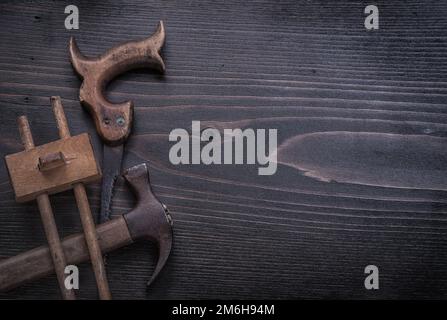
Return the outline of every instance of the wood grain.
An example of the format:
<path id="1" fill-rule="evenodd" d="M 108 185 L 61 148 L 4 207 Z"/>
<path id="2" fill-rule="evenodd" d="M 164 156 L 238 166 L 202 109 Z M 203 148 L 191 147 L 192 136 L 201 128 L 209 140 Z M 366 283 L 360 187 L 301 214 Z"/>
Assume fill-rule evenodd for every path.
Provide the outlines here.
<path id="1" fill-rule="evenodd" d="M 439 1 L 378 1 L 381 29 L 373 32 L 365 31 L 363 8 L 370 3 L 347 1 L 255 1 L 249 2 L 231 1 L 137 1 L 129 3 L 74 1 L 80 11 L 80 30 L 64 30 L 64 4 L 55 2 L 9 2 L 0 4 L 0 118 L 0 156 L 22 150 L 14 125 L 17 115 L 28 114 L 37 144 L 53 140 L 57 135 L 47 97 L 60 94 L 73 134 L 90 132 L 97 157 L 102 151 L 91 119 L 78 102 L 79 82 L 70 65 L 67 48 L 69 37 L 74 34 L 85 55 L 93 56 L 118 43 L 148 36 L 157 21 L 164 20 L 167 38 L 162 54 L 167 66 L 164 77 L 142 70 L 127 73 L 109 84 L 108 97 L 114 102 L 133 100 L 135 107 L 134 129 L 126 148 L 125 168 L 147 160 L 155 193 L 170 209 L 174 222 L 174 250 L 165 270 L 148 291 L 144 281 L 154 266 L 156 249 L 147 244 L 135 244 L 108 256 L 108 274 L 113 298 L 155 299 L 188 298 L 447 298 L 447 217 L 446 181 L 447 95 L 447 4 Z M 217 128 L 277 128 L 282 157 L 275 176 L 257 176 L 257 166 L 224 165 L 220 166 L 173 166 L 168 160 L 168 133 L 175 128 L 190 129 L 192 119 Z M 16 204 L 5 167 L 0 165 L 0 256 L 9 256 L 45 243 L 35 206 Z M 80 230 L 73 194 L 63 193 L 52 199 L 58 225 L 63 236 Z M 0 298 L 58 298 L 56 278 L 49 278 L 4 294 Z M 129 210 L 134 205 L 126 186 L 119 180 L 112 207 L 115 214 Z M 82 266 L 79 298 L 96 298 L 94 278 L 87 265 Z M 380 291 L 364 290 L 364 267 L 370 263 L 380 267 Z M 87 187 L 93 213 L 99 209 L 99 184 Z M 317 168 L 320 179 L 303 174 Z"/>

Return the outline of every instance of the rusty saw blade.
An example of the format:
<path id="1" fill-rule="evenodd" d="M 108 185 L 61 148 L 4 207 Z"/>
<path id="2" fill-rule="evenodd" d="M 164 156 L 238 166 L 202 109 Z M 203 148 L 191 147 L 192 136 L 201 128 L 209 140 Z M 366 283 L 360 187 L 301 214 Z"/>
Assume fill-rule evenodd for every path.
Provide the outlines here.
<path id="1" fill-rule="evenodd" d="M 103 173 L 101 195 L 101 204 L 99 216 L 99 223 L 101 224 L 109 220 L 111 216 L 111 206 L 113 195 L 113 191 L 116 180 L 121 173 L 121 169 L 123 160 L 124 146 L 123 144 L 113 147 L 104 144 L 103 151 Z"/>

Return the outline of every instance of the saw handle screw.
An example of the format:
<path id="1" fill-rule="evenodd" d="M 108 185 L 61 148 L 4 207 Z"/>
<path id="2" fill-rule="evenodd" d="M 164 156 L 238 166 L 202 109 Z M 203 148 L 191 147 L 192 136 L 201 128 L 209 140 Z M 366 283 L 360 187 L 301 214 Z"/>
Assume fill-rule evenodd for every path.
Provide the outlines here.
<path id="1" fill-rule="evenodd" d="M 117 118 L 116 121 L 117 124 L 122 127 L 123 126 L 125 125 L 125 119 L 121 116 Z"/>

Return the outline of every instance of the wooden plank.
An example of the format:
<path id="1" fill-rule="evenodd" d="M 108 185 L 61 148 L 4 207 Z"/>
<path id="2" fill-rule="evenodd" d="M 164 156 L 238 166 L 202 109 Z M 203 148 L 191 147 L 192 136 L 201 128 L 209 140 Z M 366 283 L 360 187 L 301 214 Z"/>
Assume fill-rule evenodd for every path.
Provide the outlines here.
<path id="1" fill-rule="evenodd" d="M 73 185 L 80 182 L 87 183 L 97 181 L 101 178 L 101 173 L 96 161 L 88 133 L 84 133 L 76 136 L 58 140 L 17 153 L 8 155 L 5 158 L 17 202 L 25 202 L 34 199 L 40 194 L 52 194 L 71 189 Z M 64 159 L 63 164 L 54 165 L 54 155 L 62 154 Z M 46 163 L 46 169 L 42 170 L 42 163 Z M 51 171 L 47 168 L 50 164 Z M 63 159 L 59 157 L 55 160 Z M 49 165 L 47 160 L 51 160 Z"/>
<path id="2" fill-rule="evenodd" d="M 108 274 L 113 295 L 117 299 L 220 298 L 399 298 L 447 298 L 447 196 L 443 182 L 446 175 L 443 164 L 447 134 L 447 53 L 446 30 L 447 3 L 442 1 L 375 1 L 380 11 L 380 29 L 376 32 L 366 31 L 363 25 L 365 4 L 346 0 L 332 1 L 204 1 L 198 2 L 172 1 L 137 1 L 130 3 L 73 1 L 80 9 L 80 30 L 64 30 L 64 5 L 41 1 L 0 4 L 0 103 L 2 124 L 0 128 L 0 156 L 20 151 L 21 147 L 13 119 L 23 113 L 34 119 L 33 132 L 37 142 L 51 141 L 57 134 L 48 100 L 50 95 L 61 94 L 73 133 L 90 132 L 97 155 L 101 155 L 101 146 L 90 117 L 81 108 L 78 97 L 80 82 L 69 64 L 67 46 L 69 37 L 74 34 L 83 53 L 92 57 L 119 42 L 146 37 L 161 18 L 165 23 L 167 40 L 163 55 L 168 70 L 163 78 L 146 71 L 129 72 L 110 84 L 108 92 L 112 101 L 133 100 L 135 105 L 135 126 L 126 148 L 125 168 L 143 161 L 148 162 L 155 193 L 170 209 L 174 222 L 174 249 L 166 269 L 151 289 L 146 291 L 145 283 L 154 265 L 155 248 L 141 243 L 108 256 Z M 276 175 L 258 178 L 255 166 L 173 166 L 168 160 L 168 133 L 175 128 L 190 129 L 192 119 L 220 127 L 277 128 L 284 153 Z M 0 256 L 10 256 L 45 242 L 34 206 L 15 203 L 6 169 L 0 166 Z M 59 225 L 64 235 L 81 230 L 72 194 L 64 193 L 52 198 Z M 0 296 L 0 298 L 58 298 L 55 279 L 50 278 Z M 122 181 L 118 180 L 112 212 L 119 214 L 131 208 L 134 201 Z M 364 266 L 375 263 L 381 271 L 380 291 L 368 291 L 363 287 Z M 96 298 L 95 281 L 87 266 L 81 266 L 80 298 Z M 315 164 L 320 175 L 338 177 L 329 181 L 303 175 L 305 171 L 292 167 L 297 163 L 309 169 L 309 155 L 318 151 L 322 155 Z M 94 184 L 88 189 L 93 211 L 99 211 L 100 185 Z M 405 173 L 373 177 L 383 170 L 394 173 L 393 168 L 406 169 Z M 364 177 L 354 180 L 348 177 L 349 167 Z M 382 153 L 388 146 L 396 147 L 389 158 Z M 422 188 L 411 184 L 410 177 L 423 182 Z M 411 148 L 402 148 L 411 139 Z"/>

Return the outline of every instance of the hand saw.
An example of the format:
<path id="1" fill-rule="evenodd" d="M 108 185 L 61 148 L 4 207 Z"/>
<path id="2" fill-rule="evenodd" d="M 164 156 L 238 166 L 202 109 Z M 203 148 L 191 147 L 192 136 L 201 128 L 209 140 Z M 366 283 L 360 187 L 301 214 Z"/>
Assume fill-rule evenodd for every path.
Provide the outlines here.
<path id="1" fill-rule="evenodd" d="M 113 47 L 97 58 L 90 58 L 83 55 L 80 51 L 74 38 L 70 38 L 69 49 L 71 63 L 77 73 L 83 80 L 80 90 L 79 97 L 82 105 L 88 110 L 94 121 L 98 133 L 104 143 L 103 150 L 103 175 L 101 197 L 101 207 L 99 215 L 99 223 L 103 223 L 110 219 L 113 190 L 116 179 L 121 172 L 125 142 L 131 132 L 133 117 L 133 102 L 129 101 L 122 103 L 112 103 L 105 98 L 104 93 L 106 86 L 112 79 L 120 74 L 132 69 L 147 67 L 164 73 L 165 65 L 160 55 L 160 51 L 165 41 L 165 32 L 163 22 L 160 21 L 156 30 L 150 37 L 139 41 L 130 41 L 117 46 Z"/>

